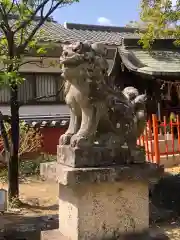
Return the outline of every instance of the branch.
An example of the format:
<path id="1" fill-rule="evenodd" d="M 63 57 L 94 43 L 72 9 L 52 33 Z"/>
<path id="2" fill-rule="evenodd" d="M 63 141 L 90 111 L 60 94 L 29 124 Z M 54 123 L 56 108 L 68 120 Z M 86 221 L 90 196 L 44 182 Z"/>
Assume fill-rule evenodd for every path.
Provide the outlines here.
<path id="1" fill-rule="evenodd" d="M 19 153 L 19 156 L 21 156 L 25 153 L 36 151 L 38 149 L 42 147 L 42 136 L 39 131 L 37 132 L 33 129 L 35 128 L 33 128 L 29 129 L 26 133 L 25 138 L 22 134 L 21 137 Z"/>
<path id="2" fill-rule="evenodd" d="M 1 15 L 2 19 L 5 24 L 6 27 L 9 32 L 11 32 L 11 28 L 10 28 L 8 20 L 8 16 L 3 4 L 0 4 L 1 8 Z"/>
<path id="3" fill-rule="evenodd" d="M 6 37 L 7 40 L 7 31 L 4 25 L 4 22 L 2 20 L 0 23 L 0 27 Z M 0 10 L 0 16 L 1 14 L 1 8 Z"/>
<path id="4" fill-rule="evenodd" d="M 48 95 L 42 96 L 35 98 L 35 100 L 48 99 L 46 98 L 56 97 L 60 94 L 63 88 L 65 83 L 63 81 L 63 83 L 60 88 L 57 92 L 57 93 L 52 95 Z"/>
<path id="5" fill-rule="evenodd" d="M 25 21 L 21 24 L 20 25 L 14 32 L 14 35 L 16 33 L 21 29 L 25 28 L 34 18 L 37 14 L 40 9 L 44 7 L 44 5 L 46 5 L 47 4 L 49 0 L 44 0 L 36 9 L 29 19 Z"/>
<path id="6" fill-rule="evenodd" d="M 40 57 L 40 60 L 36 60 L 35 62 L 35 60 L 31 60 L 23 62 L 20 64 L 19 64 L 17 68 L 14 69 L 17 70 L 22 66 L 29 63 L 30 64 L 34 64 L 38 67 L 43 68 L 48 68 L 52 65 L 49 64 L 49 66 L 43 66 L 43 61 L 44 59 L 48 59 L 48 57 L 44 58 L 46 57 L 42 58 L 44 57 Z M 40 63 L 40 65 L 38 64 L 36 63 Z"/>
<path id="7" fill-rule="evenodd" d="M 3 115 L 1 111 L 0 112 L 0 126 L 1 134 L 3 139 L 5 151 L 7 155 L 6 156 L 8 159 L 8 155 L 10 154 L 10 145 L 8 139 L 8 137 L 5 126 L 4 127 Z"/>
<path id="8" fill-rule="evenodd" d="M 53 97 L 58 97 L 61 92 L 63 89 L 65 83 L 64 81 L 60 88 L 57 92 L 56 94 L 48 95 L 41 96 L 34 99 L 29 100 L 25 103 L 27 103 L 31 102 L 35 100 L 36 101 L 43 99 L 45 99 Z M 23 106 L 23 104 L 19 104 L 19 107 Z"/>
<path id="9" fill-rule="evenodd" d="M 13 0 L 11 5 L 8 11 L 7 10 L 7 15 L 9 15 L 14 5 L 15 1 L 16 0 Z"/>
<path id="10" fill-rule="evenodd" d="M 50 8 L 50 9 L 47 14 L 43 17 L 41 17 L 41 19 L 37 25 L 36 25 L 32 31 L 29 36 L 24 43 L 25 44 L 20 45 L 18 48 L 18 53 L 20 54 L 22 51 L 23 53 L 28 44 L 32 39 L 33 37 L 40 28 L 44 23 L 47 19 L 54 11 L 59 5 L 63 3 L 63 0 L 60 1 L 59 1 L 53 6 L 55 7 Z M 47 0 L 45 1 L 43 2 L 45 2 L 49 1 Z M 26 23 L 25 26 L 23 27 L 26 27 Z M 40 7 L 39 11 L 41 9 Z M 42 7 L 44 6 L 43 4 Z"/>
<path id="11" fill-rule="evenodd" d="M 20 67 L 24 65 L 29 63 L 30 64 L 34 64 L 38 66 L 38 67 L 42 67 L 36 63 L 41 63 L 42 65 L 43 61 L 41 58 L 38 62 L 38 59 L 37 61 L 33 60 L 35 61 L 30 60 L 22 63 L 17 66 Z"/>

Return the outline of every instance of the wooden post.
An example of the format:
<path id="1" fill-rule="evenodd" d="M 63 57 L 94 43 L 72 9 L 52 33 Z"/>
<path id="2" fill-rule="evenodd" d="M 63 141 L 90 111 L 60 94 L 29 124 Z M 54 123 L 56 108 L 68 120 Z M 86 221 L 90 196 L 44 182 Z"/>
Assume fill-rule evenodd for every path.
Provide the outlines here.
<path id="1" fill-rule="evenodd" d="M 154 113 L 152 116 L 153 127 L 154 137 L 154 150 L 155 162 L 158 164 L 160 164 L 160 156 L 159 145 L 158 132 L 158 128 L 157 117 Z"/>

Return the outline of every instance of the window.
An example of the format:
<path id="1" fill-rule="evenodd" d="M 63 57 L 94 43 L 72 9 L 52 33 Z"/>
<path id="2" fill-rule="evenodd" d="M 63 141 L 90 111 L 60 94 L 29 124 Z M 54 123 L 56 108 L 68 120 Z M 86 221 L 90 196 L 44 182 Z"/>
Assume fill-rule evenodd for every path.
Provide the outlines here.
<path id="1" fill-rule="evenodd" d="M 0 103 L 8 103 L 10 100 L 10 87 L 8 86 L 3 86 L 1 90 L 0 88 Z"/>
<path id="2" fill-rule="evenodd" d="M 56 74 L 39 74 L 34 73 L 36 74 L 26 74 L 22 76 L 26 79 L 19 85 L 18 90 L 18 101 L 22 103 L 20 104 L 35 103 L 35 101 L 40 102 L 64 102 L 64 97 L 63 92 L 62 90 L 58 96 L 56 96 L 56 94 L 61 87 L 62 83 L 61 77 Z M 0 104 L 9 103 L 10 101 L 10 90 L 9 86 L 5 87 L 2 87 L 2 89 L 0 89 Z M 38 100 L 38 98 L 36 101 L 36 98 L 44 96 L 48 96 L 50 95 L 55 95 L 52 97 L 45 97 Z"/>
<path id="3" fill-rule="evenodd" d="M 58 91 L 61 89 L 61 90 L 58 96 L 58 101 L 63 102 L 64 102 L 64 87 L 62 86 L 63 84 L 63 80 L 60 75 L 57 79 Z"/>
<path id="4" fill-rule="evenodd" d="M 27 103 L 28 101 L 32 101 L 34 98 L 34 90 L 35 76 L 33 75 L 26 75 L 24 76 L 25 80 L 26 81 L 24 81 L 19 85 L 18 94 L 18 99 L 20 102 Z"/>
<path id="5" fill-rule="evenodd" d="M 43 74 L 45 75 L 36 75 L 36 95 L 37 99 L 39 97 L 51 95 L 55 95 L 57 92 L 57 87 L 56 76 L 51 75 L 47 75 Z M 51 102 L 56 101 L 56 96 L 48 98 L 43 98 L 38 101 L 47 101 Z"/>

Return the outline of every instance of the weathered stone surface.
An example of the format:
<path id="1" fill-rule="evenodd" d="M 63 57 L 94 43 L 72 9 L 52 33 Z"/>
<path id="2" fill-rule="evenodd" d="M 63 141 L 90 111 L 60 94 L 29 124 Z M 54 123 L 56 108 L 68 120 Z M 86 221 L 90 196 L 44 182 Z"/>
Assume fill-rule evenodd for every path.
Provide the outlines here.
<path id="1" fill-rule="evenodd" d="M 127 238 L 118 238 L 125 233 L 140 232 L 149 228 L 149 180 L 158 177 L 163 173 L 163 169 L 153 164 L 145 163 L 143 164 L 132 164 L 128 165 L 112 166 L 101 168 L 76 168 L 65 166 L 61 164 L 57 164 L 57 171 L 60 191 L 59 198 L 59 212 L 60 216 L 59 223 L 59 230 L 61 234 L 69 239 L 77 240 L 86 239 L 129 239 Z M 71 230 L 70 232 L 69 226 L 71 226 Z"/>
<path id="2" fill-rule="evenodd" d="M 123 181 L 118 183 L 114 183 L 88 184 L 81 184 L 78 188 L 74 189 L 70 188 L 67 186 L 60 185 L 59 206 L 60 219 L 59 220 L 59 229 L 62 234 L 74 240 L 89 239 L 89 240 L 118 238 L 118 236 L 124 233 L 138 232 L 149 228 L 149 212 L 148 189 L 148 183 L 137 181 L 132 182 L 130 181 Z"/>
<path id="3" fill-rule="evenodd" d="M 102 147 L 103 146 L 93 146 L 81 148 L 73 148 L 69 145 L 60 145 L 58 146 L 57 147 L 57 162 L 71 167 L 75 167 L 79 168 L 84 167 L 97 167 L 113 165 L 125 164 L 128 162 L 130 163 L 134 161 L 141 163 L 145 162 L 145 158 L 144 154 L 140 151 L 137 155 L 137 159 L 132 158 L 128 149 L 129 148 L 121 147 L 115 149 Z"/>
<path id="4" fill-rule="evenodd" d="M 63 164 L 57 164 L 57 180 L 63 185 L 75 186 L 79 186 L 79 184 L 90 183 L 100 183 L 105 182 L 112 183 L 124 181 L 128 180 L 129 181 L 137 181 L 135 180 L 142 181 L 148 181 L 151 179 L 158 178 L 164 173 L 164 169 L 154 164 L 149 163 L 145 163 L 143 164 L 134 164 L 114 166 L 105 167 L 97 168 L 74 168 L 62 165 Z"/>
<path id="5" fill-rule="evenodd" d="M 108 64 L 106 58 L 107 48 L 101 43 L 90 44 L 86 42 L 79 42 L 68 45 L 64 45 L 60 61 L 62 65 L 62 75 L 65 81 L 65 100 L 70 108 L 70 122 L 67 131 L 60 138 L 59 145 L 69 145 L 81 148 L 85 146 L 92 146 L 96 143 L 110 149 L 117 150 L 121 146 L 127 145 L 131 156 L 136 158 L 136 142 L 138 137 L 143 133 L 146 122 L 146 95 L 139 95 L 138 90 L 133 87 L 127 87 L 122 91 L 114 86 L 113 82 L 108 77 Z M 126 160 L 130 160 L 128 157 Z"/>
<path id="6" fill-rule="evenodd" d="M 119 235 L 117 238 L 115 237 L 108 239 L 110 238 L 102 239 L 98 239 L 94 238 L 93 240 L 128 240 L 166 240 L 170 239 L 164 234 L 160 233 L 153 233 L 153 234 L 147 230 L 148 231 L 145 231 L 137 233 L 128 233 Z M 59 230 L 55 230 L 51 231 L 45 231 L 41 233 L 41 240 L 72 240 L 65 237 L 61 234 Z"/>

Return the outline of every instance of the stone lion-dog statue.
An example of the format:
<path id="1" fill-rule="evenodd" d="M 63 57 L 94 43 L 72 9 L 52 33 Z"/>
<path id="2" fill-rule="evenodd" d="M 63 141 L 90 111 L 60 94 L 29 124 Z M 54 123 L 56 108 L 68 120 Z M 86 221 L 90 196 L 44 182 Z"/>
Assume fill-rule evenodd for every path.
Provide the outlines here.
<path id="1" fill-rule="evenodd" d="M 106 59 L 107 50 L 104 44 L 98 43 L 90 44 L 86 42 L 78 42 L 73 44 L 63 46 L 62 53 L 60 59 L 60 63 L 62 67 L 62 75 L 65 81 L 64 88 L 65 100 L 70 110 L 70 122 L 67 131 L 60 138 L 60 145 L 70 145 L 73 147 L 82 147 L 96 144 L 97 145 L 109 147 L 111 148 L 125 145 L 130 149 L 132 154 L 136 147 L 137 138 L 143 133 L 146 121 L 146 107 L 145 109 L 146 97 L 144 94 L 140 96 L 137 89 L 133 87 L 126 87 L 122 92 L 120 89 L 111 87 L 109 83 L 108 70 L 108 63 Z"/>

